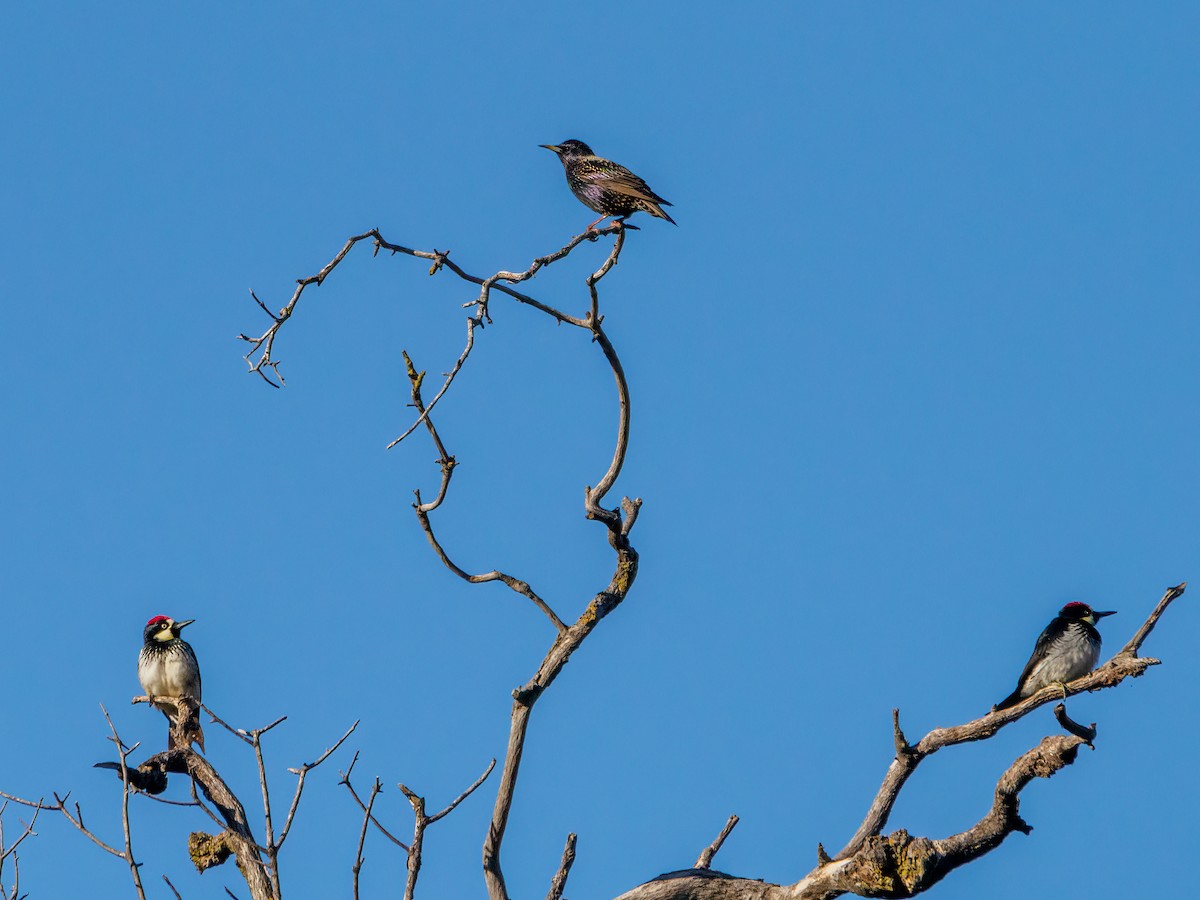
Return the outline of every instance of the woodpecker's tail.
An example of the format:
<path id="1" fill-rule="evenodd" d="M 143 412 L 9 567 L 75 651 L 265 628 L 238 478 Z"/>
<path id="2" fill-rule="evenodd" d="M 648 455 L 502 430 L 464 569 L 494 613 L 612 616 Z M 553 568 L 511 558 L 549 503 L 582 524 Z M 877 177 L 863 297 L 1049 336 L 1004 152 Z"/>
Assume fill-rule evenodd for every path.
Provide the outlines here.
<path id="1" fill-rule="evenodd" d="M 168 741 L 168 750 L 190 747 L 194 743 L 199 746 L 201 753 L 205 752 L 204 734 L 199 719 L 199 704 L 193 700 L 182 698 L 174 707 L 173 714 L 166 714 L 169 722 Z"/>
<path id="2" fill-rule="evenodd" d="M 1020 688 L 1017 688 L 1007 697 L 994 706 L 992 711 L 1000 711 L 1014 706 L 1022 700 L 1025 699 L 1021 694 Z"/>

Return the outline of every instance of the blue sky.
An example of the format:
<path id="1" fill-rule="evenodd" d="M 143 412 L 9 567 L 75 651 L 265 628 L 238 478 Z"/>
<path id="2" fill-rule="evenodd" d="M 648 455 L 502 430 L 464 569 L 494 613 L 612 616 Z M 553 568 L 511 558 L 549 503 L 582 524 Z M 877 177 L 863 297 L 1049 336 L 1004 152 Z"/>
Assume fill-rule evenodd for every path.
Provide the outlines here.
<path id="1" fill-rule="evenodd" d="M 511 689 L 529 678 L 553 635 L 542 616 L 502 586 L 459 583 L 432 556 L 410 510 L 412 488 L 435 489 L 434 450 L 418 436 L 391 452 L 383 447 L 409 423 L 401 348 L 430 373 L 446 371 L 460 350 L 470 289 L 416 261 L 357 252 L 302 305 L 278 341 L 288 388 L 276 392 L 246 373 L 236 334 L 266 327 L 246 289 L 276 308 L 349 237 L 376 225 L 395 243 L 446 250 L 475 273 L 524 267 L 590 222 L 543 144 L 574 137 L 641 173 L 673 206 L 679 228 L 646 219 L 603 287 L 603 313 L 631 381 L 635 422 L 629 460 L 616 492 L 645 499 L 634 537 L 643 565 L 632 596 L 586 643 L 536 709 L 503 858 L 513 895 L 543 895 L 569 830 L 580 836 L 567 896 L 604 898 L 693 860 L 733 812 L 743 818 L 715 865 L 738 875 L 793 882 L 857 828 L 891 756 L 890 708 L 900 706 L 909 737 L 975 717 L 1010 690 L 1039 630 L 1068 599 L 1120 611 L 1102 624 L 1109 652 L 1123 644 L 1168 585 L 1197 577 L 1197 249 L 1198 13 L 1194 4 L 786 4 L 734 12 L 725 4 L 661 3 L 630 9 L 539 3 L 181 9 L 136 3 L 8 8 L 0 44 L 3 447 L 0 594 L 5 600 L 0 788 L 25 795 L 71 790 L 98 831 L 118 837 L 115 785 L 90 764 L 110 757 L 101 702 L 127 738 L 157 749 L 163 728 L 145 707 L 129 707 L 141 625 L 155 613 L 190 619 L 209 705 L 244 728 L 289 716 L 267 745 L 275 792 L 357 718 L 360 731 L 312 780 L 282 864 L 291 896 L 348 896 L 358 814 L 336 778 L 358 748 L 358 779 L 383 778 L 382 814 L 403 834 L 412 828 L 398 780 L 442 806 L 505 749 Z M 582 492 L 608 465 L 614 416 L 611 377 L 583 335 L 501 301 L 437 423 L 460 467 L 438 533 L 465 568 L 517 573 L 572 620 L 611 573 L 602 528 L 582 519 Z M 1119 689 L 1071 701 L 1072 715 L 1100 725 L 1096 752 L 1023 794 L 1022 814 L 1036 828 L 943 882 L 933 896 L 1173 896 L 1188 881 L 1195 784 L 1196 614 L 1185 595 L 1143 648 L 1166 664 Z M 937 838 L 966 828 L 987 810 L 998 773 L 1056 726 L 1044 709 L 983 744 L 942 752 L 910 781 L 890 825 Z M 45 818 L 21 859 L 29 897 L 130 897 L 127 871 L 61 823 Z M 419 897 L 481 897 L 480 857 L 494 781 L 428 833 Z M 221 896 L 236 872 L 190 873 L 183 845 L 199 814 L 135 802 L 135 834 L 151 897 L 167 897 L 163 872 L 190 898 Z M 586 308 L 582 280 L 606 249 L 597 245 L 539 275 L 529 289 L 575 313 Z M 376 836 L 362 878 L 367 896 L 394 895 L 404 860 Z M 233 742 L 212 733 L 209 756 L 254 805 L 253 760 Z"/>

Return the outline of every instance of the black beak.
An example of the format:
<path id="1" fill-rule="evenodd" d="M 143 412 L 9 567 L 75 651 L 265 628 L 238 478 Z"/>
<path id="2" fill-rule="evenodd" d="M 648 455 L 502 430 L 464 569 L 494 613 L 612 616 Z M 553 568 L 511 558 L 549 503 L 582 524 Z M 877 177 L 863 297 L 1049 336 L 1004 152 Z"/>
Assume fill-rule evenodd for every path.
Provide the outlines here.
<path id="1" fill-rule="evenodd" d="M 193 620 L 187 620 L 174 622 L 173 627 L 173 631 L 178 632 L 188 625 L 193 623 L 197 620 L 191 619 Z"/>
<path id="2" fill-rule="evenodd" d="M 1093 611 L 1092 616 L 1097 619 L 1115 614 L 1116 611 Z"/>

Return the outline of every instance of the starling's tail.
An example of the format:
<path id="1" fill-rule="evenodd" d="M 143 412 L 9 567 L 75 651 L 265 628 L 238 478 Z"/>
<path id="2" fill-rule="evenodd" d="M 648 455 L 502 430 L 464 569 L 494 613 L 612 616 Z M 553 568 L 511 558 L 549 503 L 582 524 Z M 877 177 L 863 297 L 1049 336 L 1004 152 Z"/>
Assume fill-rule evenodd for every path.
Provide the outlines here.
<path id="1" fill-rule="evenodd" d="M 993 711 L 1000 711 L 1014 706 L 1024 699 L 1021 695 L 1019 687 L 1007 697 L 993 707 Z"/>
<path id="2" fill-rule="evenodd" d="M 647 203 L 647 211 L 653 216 L 664 219 L 674 225 L 678 225 L 677 224 L 670 215 L 665 212 L 658 203 Z M 664 201 L 665 205 L 671 205 L 669 204 Z"/>

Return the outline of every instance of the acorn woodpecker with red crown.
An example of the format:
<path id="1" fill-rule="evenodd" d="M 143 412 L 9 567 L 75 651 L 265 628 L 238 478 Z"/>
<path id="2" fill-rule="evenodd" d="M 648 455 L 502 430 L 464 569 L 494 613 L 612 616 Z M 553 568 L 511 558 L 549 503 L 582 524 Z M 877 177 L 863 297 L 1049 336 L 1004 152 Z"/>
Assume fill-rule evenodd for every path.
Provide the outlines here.
<path id="1" fill-rule="evenodd" d="M 1087 603 L 1071 602 L 1066 604 L 1041 634 L 1012 694 L 993 707 L 993 711 L 1006 709 L 1031 696 L 1044 687 L 1054 684 L 1064 685 L 1091 672 L 1098 662 L 1101 648 L 1101 637 L 1095 626 L 1099 618 L 1112 615 L 1115 611 L 1094 611 Z"/>
<path id="2" fill-rule="evenodd" d="M 144 628 L 143 645 L 139 655 L 138 668 L 139 680 L 152 705 L 164 713 L 173 724 L 178 720 L 178 705 L 175 701 L 180 698 L 190 701 L 191 710 L 185 730 L 204 750 L 203 734 L 198 719 L 199 706 L 201 702 L 201 677 L 197 658 L 191 646 L 180 638 L 180 631 L 195 620 L 176 621 L 167 616 L 159 615 L 150 619 Z M 169 750 L 175 748 L 174 731 L 172 727 L 168 745 Z"/>

